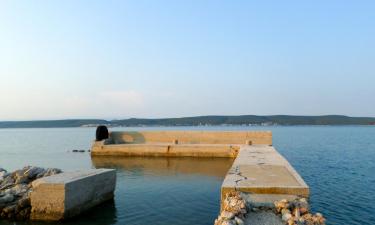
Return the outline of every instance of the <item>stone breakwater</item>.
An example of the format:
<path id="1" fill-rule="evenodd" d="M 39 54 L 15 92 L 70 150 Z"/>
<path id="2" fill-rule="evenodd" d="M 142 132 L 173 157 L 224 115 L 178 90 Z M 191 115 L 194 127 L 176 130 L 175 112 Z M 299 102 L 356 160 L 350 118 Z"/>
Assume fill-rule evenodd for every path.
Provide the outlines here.
<path id="1" fill-rule="evenodd" d="M 304 198 L 296 198 L 295 200 L 291 201 L 284 199 L 274 202 L 274 207 L 261 206 L 255 207 L 241 197 L 241 192 L 233 191 L 226 194 L 223 203 L 222 212 L 215 221 L 214 225 L 234 225 L 257 224 L 268 224 L 267 222 L 251 221 L 251 214 L 258 214 L 261 212 L 269 213 L 264 217 L 270 216 L 270 213 L 280 218 L 280 223 L 276 222 L 269 222 L 269 224 L 305 225 L 325 225 L 325 219 L 322 214 L 319 213 L 313 214 L 309 212 L 309 206 L 307 200 Z"/>
<path id="2" fill-rule="evenodd" d="M 291 225 L 325 225 L 325 221 L 326 221 L 322 214 L 319 213 L 313 214 L 309 212 L 309 207 L 306 199 L 304 198 L 298 198 L 300 199 L 296 199 L 293 201 L 289 201 L 285 199 L 278 201 L 274 202 L 275 207 L 275 211 L 280 215 L 281 215 L 282 219 L 286 224 Z"/>
<path id="3" fill-rule="evenodd" d="M 49 168 L 45 169 L 40 167 L 27 166 L 22 169 L 17 170 L 12 172 L 8 172 L 4 169 L 0 168 L 0 218 L 4 219 L 21 220 L 26 220 L 30 218 L 31 209 L 30 198 L 30 194 L 32 191 L 32 182 L 37 179 L 57 174 L 63 172 L 59 169 L 53 168 Z"/>

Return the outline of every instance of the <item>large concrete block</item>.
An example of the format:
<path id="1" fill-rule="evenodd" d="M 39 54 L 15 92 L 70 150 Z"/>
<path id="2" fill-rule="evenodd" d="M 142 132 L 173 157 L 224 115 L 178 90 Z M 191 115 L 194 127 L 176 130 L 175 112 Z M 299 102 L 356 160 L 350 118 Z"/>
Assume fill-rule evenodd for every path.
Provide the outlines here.
<path id="1" fill-rule="evenodd" d="M 114 193 L 116 181 L 116 175 L 115 170 L 109 169 L 90 169 L 90 170 L 71 172 L 67 172 L 39 179 L 32 183 L 33 191 L 31 194 L 31 204 L 32 208 L 31 215 L 31 220 L 63 220 L 77 215 L 103 202 L 111 199 L 114 197 Z"/>

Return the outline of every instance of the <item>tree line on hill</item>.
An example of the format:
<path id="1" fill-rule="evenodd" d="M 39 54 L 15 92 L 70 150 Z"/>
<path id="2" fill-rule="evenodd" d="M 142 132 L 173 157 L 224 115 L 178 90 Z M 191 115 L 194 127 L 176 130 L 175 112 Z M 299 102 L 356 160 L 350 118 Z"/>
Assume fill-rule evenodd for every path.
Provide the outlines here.
<path id="1" fill-rule="evenodd" d="M 174 118 L 152 119 L 133 118 L 118 120 L 83 119 L 50 120 L 28 121 L 6 121 L 0 122 L 0 128 L 37 128 L 72 127 L 94 127 L 98 125 L 117 126 L 179 126 L 224 125 L 375 125 L 375 117 L 352 117 L 340 115 L 310 116 L 275 115 L 269 116 L 245 115 L 240 116 L 206 116 L 188 117 Z"/>

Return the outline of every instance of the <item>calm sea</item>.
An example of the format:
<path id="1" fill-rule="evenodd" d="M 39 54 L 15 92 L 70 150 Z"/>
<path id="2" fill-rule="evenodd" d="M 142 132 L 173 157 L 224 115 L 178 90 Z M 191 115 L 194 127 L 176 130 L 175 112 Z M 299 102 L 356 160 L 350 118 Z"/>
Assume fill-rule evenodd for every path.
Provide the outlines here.
<path id="1" fill-rule="evenodd" d="M 54 129 L 0 129 L 0 166 L 11 171 L 29 165 L 60 168 L 66 171 L 79 169 L 104 167 L 117 169 L 117 186 L 114 201 L 98 207 L 84 215 L 62 224 L 97 224 L 103 225 L 116 224 L 137 225 L 158 224 L 190 225 L 195 224 L 212 225 L 219 209 L 220 185 L 233 160 L 229 159 L 160 158 L 91 158 L 88 153 L 71 153 L 73 149 L 89 149 L 95 133 L 95 128 L 58 128 Z M 304 126 L 282 127 L 234 127 L 228 127 L 128 128 L 118 128 L 114 130 L 136 130 L 145 129 L 162 130 L 166 129 L 205 130 L 273 130 L 274 147 L 287 158 L 311 188 L 312 211 L 321 212 L 328 218 L 328 224 L 375 224 L 375 127 L 363 126 Z M 0 224 L 47 224 L 31 222 L 11 222 L 1 221 Z"/>

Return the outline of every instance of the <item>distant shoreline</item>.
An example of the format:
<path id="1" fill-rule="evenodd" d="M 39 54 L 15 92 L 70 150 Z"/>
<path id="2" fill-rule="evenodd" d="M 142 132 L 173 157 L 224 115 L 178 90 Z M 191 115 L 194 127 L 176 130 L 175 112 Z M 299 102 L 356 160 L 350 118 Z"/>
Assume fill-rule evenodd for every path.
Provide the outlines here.
<path id="1" fill-rule="evenodd" d="M 312 125 L 375 125 L 375 117 L 352 117 L 340 115 L 308 116 L 276 115 L 269 116 L 247 115 L 243 115 L 239 116 L 205 116 L 189 117 L 173 118 L 151 119 L 134 118 L 119 120 L 84 119 L 47 120 L 25 121 L 6 121 L 0 122 L 0 128 L 53 128 L 76 127 L 95 127 L 99 125 L 105 125 L 111 127 L 147 127 L 160 126 L 167 127 L 190 126 L 243 126 L 289 126 Z"/>

